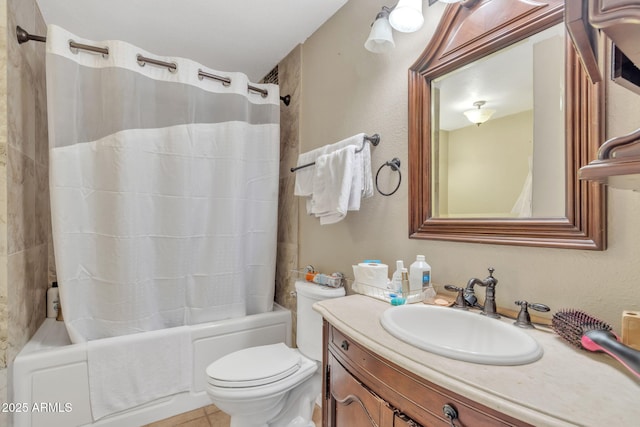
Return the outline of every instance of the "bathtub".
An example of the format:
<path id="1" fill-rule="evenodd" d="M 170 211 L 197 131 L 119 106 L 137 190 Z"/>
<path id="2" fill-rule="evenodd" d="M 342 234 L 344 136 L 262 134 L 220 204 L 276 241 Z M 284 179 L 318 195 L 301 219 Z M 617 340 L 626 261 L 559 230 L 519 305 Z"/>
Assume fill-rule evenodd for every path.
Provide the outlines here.
<path id="1" fill-rule="evenodd" d="M 193 349 L 193 371 L 191 391 L 164 397 L 132 409 L 93 421 L 89 399 L 89 386 L 86 343 L 71 344 L 63 322 L 47 319 L 14 360 L 12 372 L 12 392 L 6 410 L 13 415 L 13 427 L 64 427 L 83 426 L 136 427 L 194 409 L 211 404 L 205 388 L 205 368 L 214 360 L 229 353 L 244 348 L 281 342 L 291 345 L 291 312 L 275 303 L 273 311 L 239 318 L 191 326 L 190 332 Z"/>

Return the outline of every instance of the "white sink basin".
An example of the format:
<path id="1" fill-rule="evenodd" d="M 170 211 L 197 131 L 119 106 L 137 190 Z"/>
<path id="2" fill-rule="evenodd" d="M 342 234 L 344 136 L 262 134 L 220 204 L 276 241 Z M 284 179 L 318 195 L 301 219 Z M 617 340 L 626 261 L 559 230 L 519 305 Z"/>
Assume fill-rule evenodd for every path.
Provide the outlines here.
<path id="1" fill-rule="evenodd" d="M 411 345 L 445 357 L 469 362 L 493 365 L 519 365 L 534 362 L 542 356 L 544 350 L 534 339 L 523 330 L 509 323 L 483 316 L 476 312 L 463 311 L 451 308 L 418 304 L 393 307 L 386 310 L 381 317 L 381 324 L 391 335 Z"/>

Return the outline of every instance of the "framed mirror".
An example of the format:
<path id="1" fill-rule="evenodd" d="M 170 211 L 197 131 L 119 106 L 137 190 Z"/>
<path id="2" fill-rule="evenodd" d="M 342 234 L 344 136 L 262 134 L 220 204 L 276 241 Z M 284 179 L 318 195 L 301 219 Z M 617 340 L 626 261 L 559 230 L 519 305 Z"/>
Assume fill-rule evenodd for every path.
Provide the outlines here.
<path id="1" fill-rule="evenodd" d="M 603 139 L 601 121 L 601 85 L 591 83 L 580 64 L 567 35 L 563 21 L 564 2 L 557 0 L 468 0 L 447 6 L 433 39 L 409 71 L 409 164 L 410 238 L 549 247 L 603 250 L 605 246 L 604 189 L 598 184 L 578 181 L 577 170 L 596 157 L 599 144 Z"/>

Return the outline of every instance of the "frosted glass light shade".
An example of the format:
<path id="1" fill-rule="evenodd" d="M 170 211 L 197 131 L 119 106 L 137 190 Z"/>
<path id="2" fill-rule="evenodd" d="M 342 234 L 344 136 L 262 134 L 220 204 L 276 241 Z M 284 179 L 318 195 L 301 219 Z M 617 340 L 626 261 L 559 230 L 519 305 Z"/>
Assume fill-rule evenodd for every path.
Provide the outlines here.
<path id="1" fill-rule="evenodd" d="M 399 2 L 391 12 L 389 17 L 389 21 L 392 27 L 398 31 L 403 32 L 414 32 L 421 28 L 424 22 L 424 18 L 422 12 L 422 0 L 399 0 Z"/>
<path id="2" fill-rule="evenodd" d="M 389 51 L 395 47 L 392 33 L 392 29 L 389 22 L 389 12 L 383 11 L 378 14 L 370 32 L 369 36 L 364 45 L 367 50 L 374 53 L 384 53 Z"/>
<path id="3" fill-rule="evenodd" d="M 471 122 L 478 126 L 483 123 L 489 120 L 491 116 L 495 113 L 495 110 L 489 109 L 481 109 L 481 106 L 485 104 L 485 101 L 478 101 L 473 104 L 478 107 L 476 109 L 468 110 L 463 113 L 467 118 Z"/>

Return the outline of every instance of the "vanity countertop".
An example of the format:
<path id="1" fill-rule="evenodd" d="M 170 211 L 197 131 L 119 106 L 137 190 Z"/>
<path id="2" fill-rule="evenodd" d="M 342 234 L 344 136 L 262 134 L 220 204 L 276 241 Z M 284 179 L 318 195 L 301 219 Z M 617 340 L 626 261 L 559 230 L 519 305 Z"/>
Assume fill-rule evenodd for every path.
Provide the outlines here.
<path id="1" fill-rule="evenodd" d="M 517 366 L 495 366 L 470 363 L 439 356 L 409 345 L 391 335 L 381 326 L 379 319 L 382 312 L 391 306 L 385 302 L 361 295 L 351 295 L 346 297 L 325 300 L 316 303 L 314 307 L 328 322 L 355 341 L 399 366 L 415 373 L 423 378 L 498 411 L 534 425 L 543 427 L 566 426 L 625 426 L 636 425 L 640 419 L 640 380 L 607 355 L 579 350 L 570 346 L 550 330 L 537 329 L 524 331 L 535 338 L 545 350 L 541 360 L 530 364 Z M 495 321 L 514 322 L 504 318 Z"/>

